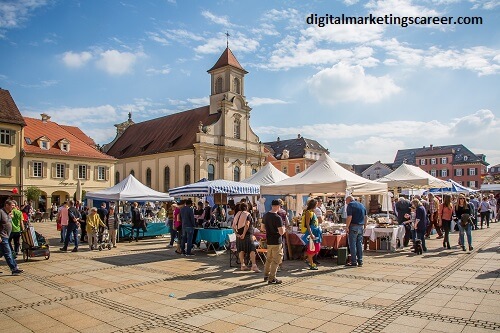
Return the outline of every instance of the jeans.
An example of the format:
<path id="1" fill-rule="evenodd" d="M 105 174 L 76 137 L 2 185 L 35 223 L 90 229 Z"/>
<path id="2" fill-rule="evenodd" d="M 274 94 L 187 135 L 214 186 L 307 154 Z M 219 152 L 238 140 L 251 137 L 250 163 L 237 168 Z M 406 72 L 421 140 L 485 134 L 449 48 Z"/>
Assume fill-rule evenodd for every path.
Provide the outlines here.
<path id="1" fill-rule="evenodd" d="M 182 235 L 181 251 L 189 256 L 191 253 L 193 241 L 194 229 L 193 227 L 183 227 L 182 230 L 183 230 Z M 187 250 L 186 247 L 186 242 L 187 244 Z"/>
<path id="2" fill-rule="evenodd" d="M 482 212 L 480 213 L 481 221 L 481 229 L 483 228 L 483 224 L 484 220 L 486 220 L 486 224 L 488 228 L 489 227 L 490 219 L 490 212 L 488 211 L 484 212 Z"/>
<path id="3" fill-rule="evenodd" d="M 472 246 L 472 224 L 469 223 L 464 229 L 461 224 L 459 220 L 458 224 L 459 228 L 459 240 L 462 247 L 465 247 L 464 238 L 464 232 L 467 236 L 467 241 L 469 246 Z"/>
<path id="4" fill-rule="evenodd" d="M 71 238 L 73 238 L 74 244 L 75 244 L 75 248 L 78 248 L 78 225 L 75 223 L 69 223 L 67 227 L 66 228 L 66 233 L 65 237 L 64 246 L 62 246 L 66 249 L 67 248 Z"/>
<path id="5" fill-rule="evenodd" d="M 421 240 L 422 244 L 422 249 L 423 251 L 427 251 L 426 244 L 425 245 L 425 240 L 426 230 L 416 230 L 416 239 L 417 239 Z"/>
<path id="6" fill-rule="evenodd" d="M 170 229 L 170 246 L 173 246 L 175 239 L 177 235 L 177 230 L 174 230 L 173 225 L 173 220 L 169 219 L 168 220 L 168 225 Z"/>
<path id="7" fill-rule="evenodd" d="M 271 245 L 267 244 L 267 254 L 266 261 L 264 269 L 264 276 L 267 276 L 270 282 L 276 278 L 276 275 L 279 264 L 281 264 L 283 257 L 283 244 L 275 245 Z"/>
<path id="8" fill-rule="evenodd" d="M 364 225 L 355 225 L 351 224 L 349 227 L 349 232 L 348 236 L 350 253 L 351 253 L 351 264 L 356 265 L 357 263 L 362 264 L 363 252 L 363 246 L 362 248 L 363 241 L 363 237 Z"/>
<path id="9" fill-rule="evenodd" d="M 20 242 L 21 232 L 11 232 L 9 239 L 9 243 L 11 251 L 12 252 L 16 253 L 15 254 L 19 253 L 20 246 Z M 12 247 L 11 241 L 13 241 L 13 245 L 14 244 Z"/>
<path id="10" fill-rule="evenodd" d="M 1 240 L 0 247 L 0 251 L 3 255 L 11 271 L 15 271 L 17 268 L 17 264 L 13 256 L 11 251 L 9 242 L 9 238 L 5 237 L 6 238 L 2 237 Z"/>

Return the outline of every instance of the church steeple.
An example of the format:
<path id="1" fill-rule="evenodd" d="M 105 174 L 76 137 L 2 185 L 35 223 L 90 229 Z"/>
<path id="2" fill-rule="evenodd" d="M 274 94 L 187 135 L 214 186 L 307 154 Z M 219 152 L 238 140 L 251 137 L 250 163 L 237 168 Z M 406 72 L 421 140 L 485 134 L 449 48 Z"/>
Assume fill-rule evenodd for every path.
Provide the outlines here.
<path id="1" fill-rule="evenodd" d="M 248 73 L 240 64 L 230 49 L 227 46 L 226 48 L 217 61 L 214 66 L 207 71 L 211 76 L 210 113 L 216 113 L 218 109 L 218 103 L 223 100 L 231 101 L 236 96 L 240 96 L 244 98 L 244 76 Z"/>

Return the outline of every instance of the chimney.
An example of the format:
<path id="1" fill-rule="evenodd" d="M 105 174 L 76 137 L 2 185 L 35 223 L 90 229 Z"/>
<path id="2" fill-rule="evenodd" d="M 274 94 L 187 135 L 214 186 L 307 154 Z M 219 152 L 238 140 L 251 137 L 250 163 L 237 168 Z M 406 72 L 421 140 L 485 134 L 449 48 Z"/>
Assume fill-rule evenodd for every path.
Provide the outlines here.
<path id="1" fill-rule="evenodd" d="M 433 144 L 430 144 L 430 149 L 433 150 Z"/>
<path id="2" fill-rule="evenodd" d="M 280 137 L 277 137 L 277 141 L 279 142 L 280 141 Z"/>
<path id="3" fill-rule="evenodd" d="M 42 113 L 41 115 L 40 113 L 42 120 L 43 123 L 47 123 L 50 119 L 52 117 L 46 114 L 47 113 Z"/>
<path id="4" fill-rule="evenodd" d="M 301 137 L 301 134 L 298 134 L 298 139 L 302 138 Z"/>

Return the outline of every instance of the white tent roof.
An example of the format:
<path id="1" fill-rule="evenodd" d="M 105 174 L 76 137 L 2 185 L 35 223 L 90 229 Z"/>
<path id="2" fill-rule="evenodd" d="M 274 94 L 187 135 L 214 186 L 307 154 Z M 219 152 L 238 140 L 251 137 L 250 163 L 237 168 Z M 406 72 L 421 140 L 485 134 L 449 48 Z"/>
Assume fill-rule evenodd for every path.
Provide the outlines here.
<path id="1" fill-rule="evenodd" d="M 289 176 L 279 170 L 270 163 L 268 163 L 256 173 L 240 182 L 247 183 L 257 185 L 266 185 L 275 183 L 285 179 L 289 178 Z"/>
<path id="2" fill-rule="evenodd" d="M 480 190 L 483 191 L 500 191 L 500 184 L 482 184 Z"/>
<path id="3" fill-rule="evenodd" d="M 370 181 L 347 170 L 338 164 L 331 158 L 327 154 L 323 154 L 312 166 L 297 175 L 273 184 L 261 186 L 261 194 L 272 194 L 276 195 L 297 194 L 312 193 L 316 194 L 325 193 L 342 193 L 348 191 L 352 194 L 358 195 L 369 194 L 383 194 L 387 192 L 387 188 L 386 184 Z"/>
<path id="4" fill-rule="evenodd" d="M 391 173 L 381 178 L 377 179 L 378 182 L 386 183 L 390 188 L 396 187 L 409 188 L 440 188 L 451 187 L 451 184 L 447 181 L 441 180 L 437 178 L 432 176 L 422 169 L 416 166 L 409 165 L 404 163 Z"/>
<path id="5" fill-rule="evenodd" d="M 128 175 L 124 180 L 112 187 L 99 191 L 86 193 L 86 197 L 90 199 L 122 201 L 172 201 L 173 199 L 167 194 L 156 191 L 146 186 L 136 179 L 133 175 Z"/>

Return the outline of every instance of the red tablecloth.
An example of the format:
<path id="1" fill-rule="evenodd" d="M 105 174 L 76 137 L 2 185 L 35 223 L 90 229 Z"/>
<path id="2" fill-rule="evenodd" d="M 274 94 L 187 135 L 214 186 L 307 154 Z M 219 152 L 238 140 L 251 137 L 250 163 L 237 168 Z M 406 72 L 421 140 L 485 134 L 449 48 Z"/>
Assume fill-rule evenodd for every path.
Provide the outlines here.
<path id="1" fill-rule="evenodd" d="M 347 243 L 347 234 L 334 235 L 332 234 L 324 234 L 322 240 L 322 244 L 321 242 L 322 247 L 327 247 L 337 249 L 340 247 L 345 247 Z M 303 234 L 297 233 L 289 233 L 290 245 L 305 245 L 301 238 Z"/>

